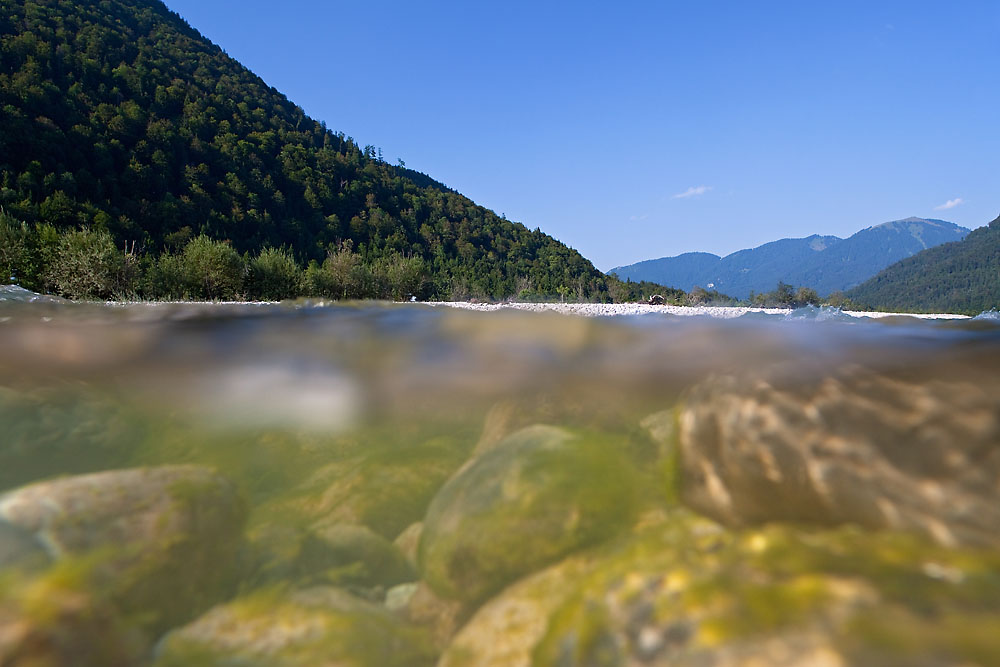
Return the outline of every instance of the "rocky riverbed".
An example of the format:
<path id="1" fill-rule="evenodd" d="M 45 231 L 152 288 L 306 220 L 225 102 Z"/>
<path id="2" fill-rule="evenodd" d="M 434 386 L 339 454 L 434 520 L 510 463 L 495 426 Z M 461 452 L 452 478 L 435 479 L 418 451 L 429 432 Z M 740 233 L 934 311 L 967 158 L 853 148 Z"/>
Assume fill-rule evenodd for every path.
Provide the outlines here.
<path id="1" fill-rule="evenodd" d="M 1000 329 L 995 322 L 859 318 L 827 311 L 695 318 L 648 306 L 615 319 L 505 310 L 485 313 L 417 304 L 97 305 L 35 302 L 2 304 L 0 316 L 0 665 L 47 665 L 985 665 L 1000 664 Z"/>

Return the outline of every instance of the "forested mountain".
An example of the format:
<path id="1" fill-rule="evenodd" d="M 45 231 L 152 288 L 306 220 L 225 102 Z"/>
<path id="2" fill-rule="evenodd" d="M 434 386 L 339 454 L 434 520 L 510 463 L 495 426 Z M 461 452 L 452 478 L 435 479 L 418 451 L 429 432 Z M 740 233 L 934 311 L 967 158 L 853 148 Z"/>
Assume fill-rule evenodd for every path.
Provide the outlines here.
<path id="1" fill-rule="evenodd" d="M 118 245 L 134 243 L 141 254 L 181 249 L 197 236 L 228 241 L 239 254 L 289 246 L 300 265 L 346 247 L 368 263 L 395 258 L 417 259 L 430 278 L 432 294 L 499 297 L 522 292 L 604 298 L 608 280 L 578 253 L 543 233 L 504 219 L 423 174 L 384 162 L 380 150 L 328 129 L 198 33 L 158 0 L 104 0 L 86 3 L 63 0 L 0 0 L 0 207 L 40 235 L 83 227 L 107 231 Z"/>
<path id="2" fill-rule="evenodd" d="M 1000 216 L 987 226 L 973 230 L 961 241 L 930 248 L 894 264 L 848 293 L 852 300 L 879 310 L 900 310 L 922 312 L 950 312 L 976 314 L 986 310 L 1000 308 Z"/>
<path id="3" fill-rule="evenodd" d="M 718 265 L 722 258 L 715 254 L 704 252 L 689 252 L 676 256 L 642 261 L 634 264 L 611 269 L 608 273 L 616 275 L 623 280 L 647 280 L 673 286 L 686 285 L 685 291 L 690 291 L 695 285 L 705 287 L 710 281 L 704 280 Z"/>
<path id="4" fill-rule="evenodd" d="M 805 238 L 783 239 L 721 257 L 706 253 L 690 253 L 616 268 L 609 271 L 622 279 L 653 281 L 689 291 L 695 286 L 708 286 L 735 297 L 746 298 L 753 292 L 760 293 L 773 288 L 778 282 L 810 287 L 823 295 L 852 288 L 898 260 L 912 255 L 926 248 L 963 238 L 969 230 L 941 220 L 909 218 L 866 228 L 847 238 L 813 235 Z"/>

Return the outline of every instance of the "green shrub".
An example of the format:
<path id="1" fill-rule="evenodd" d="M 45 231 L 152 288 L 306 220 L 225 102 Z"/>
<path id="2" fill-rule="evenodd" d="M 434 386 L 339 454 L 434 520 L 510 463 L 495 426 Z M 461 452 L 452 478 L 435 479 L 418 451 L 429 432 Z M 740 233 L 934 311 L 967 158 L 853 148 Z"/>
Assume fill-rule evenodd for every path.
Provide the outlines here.
<path id="1" fill-rule="evenodd" d="M 150 262 L 144 278 L 143 291 L 144 296 L 149 299 L 163 299 L 174 300 L 188 297 L 186 280 L 182 256 L 167 253 L 163 253 L 158 259 Z"/>
<path id="2" fill-rule="evenodd" d="M 243 258 L 225 242 L 215 241 L 201 234 L 187 244 L 181 257 L 187 297 L 197 299 L 220 300 L 234 300 L 242 296 L 245 270 Z"/>
<path id="3" fill-rule="evenodd" d="M 0 211 L 0 284 L 13 283 L 22 283 L 25 277 L 32 272 L 30 230 L 26 224 L 15 219 L 7 213 Z"/>
<path id="4" fill-rule="evenodd" d="M 65 233 L 61 236 L 53 259 L 46 272 L 46 281 L 56 291 L 65 296 L 76 299 L 102 299 L 121 298 L 127 295 L 131 287 L 130 263 L 124 251 L 117 248 L 110 234 L 103 230 L 91 230 L 86 228 Z"/>
<path id="5" fill-rule="evenodd" d="M 248 293 L 251 298 L 273 301 L 295 297 L 300 294 L 302 285 L 302 271 L 296 263 L 290 251 L 286 249 L 265 248 L 249 263 L 247 279 L 248 283 Z"/>
<path id="6" fill-rule="evenodd" d="M 381 260 L 377 265 L 377 273 L 383 277 L 380 281 L 381 291 L 377 298 L 388 298 L 397 301 L 401 301 L 413 296 L 420 296 L 425 275 L 424 264 L 420 258 L 412 257 L 407 258 L 400 255 L 394 255 L 389 258 Z"/>

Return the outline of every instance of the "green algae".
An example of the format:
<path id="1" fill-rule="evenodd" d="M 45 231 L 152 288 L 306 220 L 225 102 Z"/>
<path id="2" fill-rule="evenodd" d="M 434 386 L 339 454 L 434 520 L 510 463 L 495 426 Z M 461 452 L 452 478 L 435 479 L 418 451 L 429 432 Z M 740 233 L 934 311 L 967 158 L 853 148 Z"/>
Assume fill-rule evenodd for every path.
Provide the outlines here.
<path id="1" fill-rule="evenodd" d="M 987 628 L 996 627 L 1000 556 L 991 552 L 945 549 L 914 536 L 889 533 L 867 533 L 851 526 L 828 530 L 778 524 L 751 531 L 722 531 L 688 514 L 674 512 L 666 525 L 625 541 L 603 556 L 597 556 L 589 574 L 570 584 L 574 591 L 550 617 L 547 633 L 534 650 L 535 665 L 617 664 L 648 649 L 638 640 L 640 632 L 655 630 L 657 656 L 690 659 L 704 652 L 758 638 L 788 638 L 819 630 L 848 661 L 873 662 L 879 655 L 889 662 L 918 655 L 992 663 L 999 654 Z"/>
<path id="2" fill-rule="evenodd" d="M 334 589 L 311 589 L 291 595 L 276 587 L 257 592 L 214 609 L 197 621 L 168 635 L 158 649 L 157 667 L 230 664 L 290 667 L 323 664 L 358 666 L 417 667 L 434 664 L 436 653 L 424 631 L 409 625 L 382 609 Z"/>
<path id="3" fill-rule="evenodd" d="M 442 488 L 428 510 L 417 556 L 423 576 L 434 590 L 445 597 L 478 603 L 518 577 L 538 569 L 579 548 L 607 539 L 631 526 L 638 503 L 635 495 L 637 475 L 629 461 L 616 449 L 613 441 L 589 434 L 575 435 L 555 429 L 527 436 L 521 432 L 475 460 Z"/>

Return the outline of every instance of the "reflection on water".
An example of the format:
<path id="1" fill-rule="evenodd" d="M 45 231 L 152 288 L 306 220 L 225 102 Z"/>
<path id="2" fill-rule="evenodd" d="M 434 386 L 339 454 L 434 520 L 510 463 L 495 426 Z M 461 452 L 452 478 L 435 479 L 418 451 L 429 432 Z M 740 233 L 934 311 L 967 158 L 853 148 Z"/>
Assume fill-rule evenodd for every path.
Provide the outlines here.
<path id="1" fill-rule="evenodd" d="M 721 320 L 655 314 L 605 319 L 502 311 L 481 313 L 420 305 L 99 305 L 0 302 L 0 547 L 0 664 L 141 664 L 152 656 L 160 664 L 695 664 L 994 664 L 1000 661 L 1000 551 L 1000 329 L 994 316 L 956 323 L 897 318 L 862 320 L 824 309 Z"/>

